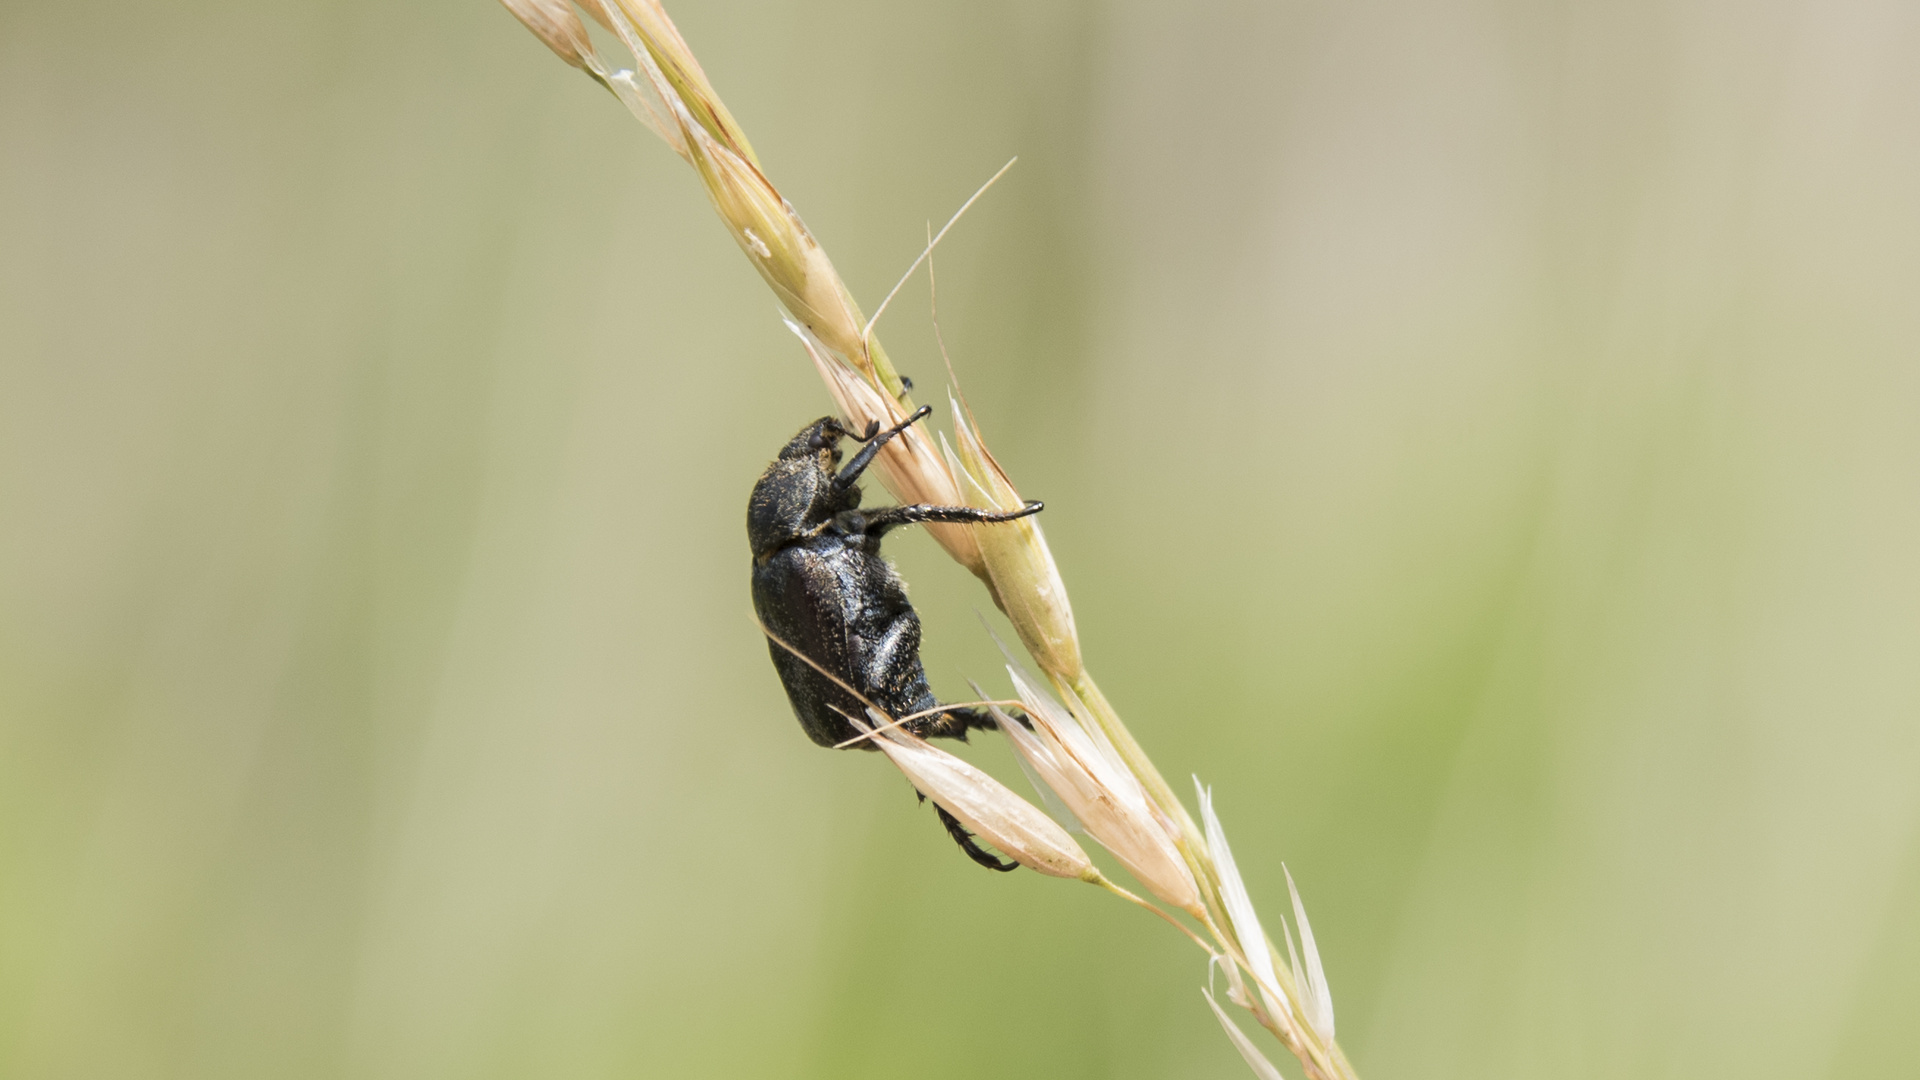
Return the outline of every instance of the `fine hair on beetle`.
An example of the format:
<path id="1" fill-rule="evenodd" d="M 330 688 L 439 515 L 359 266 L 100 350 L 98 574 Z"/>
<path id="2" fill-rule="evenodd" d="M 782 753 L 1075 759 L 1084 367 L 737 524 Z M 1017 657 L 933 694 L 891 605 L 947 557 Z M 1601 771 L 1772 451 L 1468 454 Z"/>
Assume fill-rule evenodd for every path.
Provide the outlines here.
<path id="1" fill-rule="evenodd" d="M 748 502 L 747 531 L 753 558 L 752 591 L 756 612 L 769 641 L 770 656 L 804 732 L 820 746 L 877 748 L 852 719 L 872 709 L 915 737 L 965 739 L 969 728 L 994 728 L 997 721 L 981 706 L 939 703 L 929 686 L 920 656 L 921 626 L 898 572 L 880 553 L 880 542 L 891 529 L 924 522 L 987 524 L 1009 521 L 1040 512 L 1043 504 L 1034 500 L 1011 512 L 921 504 L 862 509 L 859 479 L 887 442 L 932 412 L 926 405 L 884 431 L 875 420 L 857 434 L 830 415 L 811 422 L 790 439 L 757 482 Z M 945 827 L 971 859 L 995 869 L 1013 869 L 983 851 L 945 809 L 935 806 Z M 840 442 L 848 438 L 865 445 L 842 467 Z"/>

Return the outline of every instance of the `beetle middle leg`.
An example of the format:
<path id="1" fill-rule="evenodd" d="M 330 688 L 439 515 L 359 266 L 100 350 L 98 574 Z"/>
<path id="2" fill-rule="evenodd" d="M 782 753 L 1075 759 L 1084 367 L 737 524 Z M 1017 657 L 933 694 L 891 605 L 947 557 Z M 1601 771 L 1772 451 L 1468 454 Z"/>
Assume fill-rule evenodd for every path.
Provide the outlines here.
<path id="1" fill-rule="evenodd" d="M 1030 500 L 1019 510 L 1008 512 L 993 511 L 970 507 L 954 507 L 925 504 L 913 504 L 862 511 L 866 534 L 878 538 L 894 528 L 906 525 L 931 522 L 938 523 L 996 523 L 1014 520 L 1035 514 L 1043 510 L 1043 504 L 1036 500 Z"/>

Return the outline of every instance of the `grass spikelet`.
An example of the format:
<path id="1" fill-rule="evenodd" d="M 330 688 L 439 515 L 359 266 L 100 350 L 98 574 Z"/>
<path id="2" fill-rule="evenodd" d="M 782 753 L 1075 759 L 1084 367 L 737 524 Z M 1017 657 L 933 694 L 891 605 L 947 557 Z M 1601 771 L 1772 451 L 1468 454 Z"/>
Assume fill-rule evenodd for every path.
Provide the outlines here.
<path id="1" fill-rule="evenodd" d="M 890 727 L 874 740 L 915 787 L 962 822 L 970 830 L 1019 863 L 1046 875 L 1093 882 L 1100 876 L 1082 849 L 1059 824 L 977 767 L 905 731 Z M 888 723 L 877 713 L 869 713 L 874 726 Z M 874 727 L 850 718 L 863 733 Z"/>

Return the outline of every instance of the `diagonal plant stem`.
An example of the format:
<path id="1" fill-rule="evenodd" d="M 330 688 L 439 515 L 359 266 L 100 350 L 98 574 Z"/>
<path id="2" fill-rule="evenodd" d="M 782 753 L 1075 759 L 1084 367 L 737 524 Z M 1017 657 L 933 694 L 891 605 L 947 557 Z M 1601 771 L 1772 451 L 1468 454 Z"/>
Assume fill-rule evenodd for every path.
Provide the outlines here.
<path id="1" fill-rule="evenodd" d="M 1229 1001 L 1246 1009 L 1298 1059 L 1309 1080 L 1358 1080 L 1334 1039 L 1332 1003 L 1312 933 L 1289 874 L 1298 940 L 1281 919 L 1286 961 L 1254 914 L 1207 789 L 1201 788 L 1198 823 L 1121 719 L 1084 664 L 1068 596 L 1037 519 L 1025 517 L 993 525 L 929 524 L 928 530 L 956 561 L 980 578 L 1046 679 L 1044 689 L 1009 667 L 1023 706 L 1045 735 L 1025 738 L 1002 721 L 1015 748 L 1073 816 L 1157 897 L 1204 929 L 1211 946 L 1172 915 L 1105 879 L 1063 829 L 984 773 L 918 739 L 876 710 L 854 724 L 923 790 L 1012 857 L 1042 872 L 1093 882 L 1163 915 L 1224 964 Z M 852 428 L 895 425 L 915 407 L 873 330 L 886 302 L 867 320 L 819 243 L 767 177 L 755 152 L 658 0 L 576 0 L 579 8 L 616 36 L 634 60 L 632 70 L 606 63 L 568 0 L 502 0 L 503 4 L 563 60 L 587 73 L 693 166 L 723 224 L 786 309 L 787 320 Z M 954 401 L 952 441 L 910 426 L 881 450 L 874 467 L 884 486 L 903 503 L 961 504 L 1006 512 L 1024 506 L 1017 488 L 985 445 L 972 411 Z M 1279 1075 L 1210 995 L 1206 999 L 1256 1074 Z M 794 643 L 774 642 L 806 660 Z M 930 237 L 923 261 L 940 238 Z"/>

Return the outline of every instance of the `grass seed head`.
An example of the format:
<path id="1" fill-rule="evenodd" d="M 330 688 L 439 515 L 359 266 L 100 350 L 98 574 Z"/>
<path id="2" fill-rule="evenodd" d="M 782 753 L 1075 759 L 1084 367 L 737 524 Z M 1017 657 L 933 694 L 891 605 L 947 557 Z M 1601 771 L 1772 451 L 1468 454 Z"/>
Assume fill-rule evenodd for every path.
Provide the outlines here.
<path id="1" fill-rule="evenodd" d="M 895 728 L 882 731 L 875 741 L 916 788 L 962 822 L 971 831 L 1020 864 L 1047 875 L 1096 882 L 1101 878 L 1083 849 L 1050 817 L 983 771 L 913 735 Z M 870 712 L 873 728 L 884 724 L 886 719 Z"/>
<path id="2" fill-rule="evenodd" d="M 677 98 L 686 108 L 692 121 L 758 169 L 759 162 L 745 135 L 715 91 L 693 53 L 658 0 L 601 0 L 600 9 L 648 72 L 666 85 L 660 87 L 661 96 Z"/>
<path id="3" fill-rule="evenodd" d="M 1299 953 L 1294 952 L 1293 936 L 1287 937 L 1295 984 L 1304 998 L 1303 1007 L 1309 1022 L 1322 1039 L 1331 1044 L 1335 1037 L 1335 1021 L 1333 1005 L 1322 964 L 1302 900 L 1290 873 L 1283 864 L 1300 941 Z M 1304 971 L 1299 961 L 1300 953 L 1304 953 L 1306 961 Z"/>
<path id="4" fill-rule="evenodd" d="M 1135 777 L 1116 761 L 1074 718 L 1010 666 L 1009 671 L 1033 725 L 1033 731 L 1011 720 L 996 707 L 988 706 L 1012 745 L 1093 838 L 1109 850 L 1137 880 L 1162 901 L 1202 918 L 1204 911 L 1195 881 Z"/>
<path id="5" fill-rule="evenodd" d="M 1027 517 L 1010 522 L 972 527 L 994 600 L 1014 626 L 1026 648 L 1047 674 L 1069 683 L 1083 670 L 1073 615 L 1067 594 L 1036 517 Z M 989 452 L 958 402 L 953 403 L 956 450 L 948 447 L 948 465 L 969 505 L 1011 512 L 1024 505 L 1021 496 Z"/>
<path id="6" fill-rule="evenodd" d="M 1283 1080 L 1283 1075 L 1233 1021 L 1206 988 L 1202 988 L 1203 995 L 1233 1045 L 1259 1080 Z"/>
<path id="7" fill-rule="evenodd" d="M 584 71 L 594 69 L 594 49 L 583 25 L 571 5 L 565 0 L 501 0 L 502 5 L 565 62 Z"/>
<path id="8" fill-rule="evenodd" d="M 609 32 L 618 33 L 614 19 L 611 13 L 601 0 L 575 0 L 576 5 Z"/>
<path id="9" fill-rule="evenodd" d="M 1035 731 L 1003 723 L 1025 762 L 1154 895 L 1204 921 L 1221 945 L 1244 961 L 1254 988 L 1248 989 L 1237 965 L 1228 964 L 1229 999 L 1246 1006 L 1300 1058 L 1310 1080 L 1354 1075 L 1334 1043 L 1331 995 L 1296 891 L 1293 905 L 1306 961 L 1284 969 L 1254 914 L 1206 790 L 1200 792 L 1204 836 L 1103 698 L 1083 667 L 1072 610 L 1039 524 L 1029 517 L 990 525 L 928 524 L 928 529 L 954 558 L 983 580 L 1036 661 L 1068 703 L 1064 709 L 1023 685 Z M 892 426 L 913 410 L 904 386 L 824 251 L 764 173 L 756 154 L 658 0 L 577 0 L 579 7 L 618 37 L 634 59 L 634 70 L 611 70 L 596 53 L 577 13 L 565 0 L 502 0 L 503 5 L 563 60 L 593 77 L 696 169 L 724 224 L 791 316 L 790 320 L 850 424 Z M 981 771 L 903 731 L 887 729 L 872 738 L 920 790 L 989 843 L 1020 863 L 1046 874 L 1095 882 L 1144 904 L 1102 877 L 1079 846 L 1056 822 Z M 899 501 L 1018 511 L 1024 501 L 982 441 L 969 415 L 955 404 L 955 450 L 912 428 L 886 444 L 875 463 L 876 473 Z M 1261 1076 L 1279 1075 L 1255 1051 L 1246 1058 Z M 1236 1027 L 1226 1025 L 1238 1048 L 1251 1049 Z M 1225 915 L 1223 930 L 1210 915 Z"/>
<path id="10" fill-rule="evenodd" d="M 1286 998 L 1280 984 L 1266 936 L 1238 870 L 1218 817 L 1213 808 L 1210 788 L 1202 787 L 1196 777 L 1195 782 L 1211 861 L 1219 881 L 1219 895 L 1230 925 L 1224 929 L 1234 937 L 1240 953 L 1255 978 L 1256 989 L 1268 1015 L 1289 1031 L 1293 1030 L 1292 1011 L 1286 1008 Z"/>

